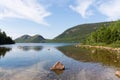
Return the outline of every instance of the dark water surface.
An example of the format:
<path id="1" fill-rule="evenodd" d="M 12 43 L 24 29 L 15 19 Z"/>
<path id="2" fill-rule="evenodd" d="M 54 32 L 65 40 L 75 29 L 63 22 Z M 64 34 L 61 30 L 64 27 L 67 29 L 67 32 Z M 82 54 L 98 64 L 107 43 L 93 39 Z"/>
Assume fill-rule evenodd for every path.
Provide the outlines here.
<path id="1" fill-rule="evenodd" d="M 74 44 L 58 43 L 42 43 L 38 44 L 32 43 L 27 43 L 25 44 L 6 45 L 0 46 L 0 80 L 120 80 L 116 75 L 115 77 L 115 72 L 116 70 L 120 70 L 120 54 L 103 50 L 91 49 L 76 48 L 75 46 L 68 46 Z M 50 71 L 50 67 L 57 61 L 58 61 L 62 62 L 65 66 L 66 69 L 63 71 L 54 71 L 56 72 Z"/>

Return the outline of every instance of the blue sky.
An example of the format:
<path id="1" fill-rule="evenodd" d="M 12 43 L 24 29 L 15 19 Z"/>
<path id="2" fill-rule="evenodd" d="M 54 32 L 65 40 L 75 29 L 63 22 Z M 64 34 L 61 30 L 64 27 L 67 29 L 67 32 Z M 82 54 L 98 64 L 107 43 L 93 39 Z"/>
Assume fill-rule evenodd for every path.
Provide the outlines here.
<path id="1" fill-rule="evenodd" d="M 38 34 L 39 34 L 46 38 L 51 39 L 55 37 L 60 34 L 67 29 L 77 25 L 79 24 L 92 23 L 98 22 L 109 21 L 118 20 L 120 17 L 120 0 L 0 0 L 0 29 L 1 29 L 14 39 L 22 35 L 27 34 L 31 35 Z"/>

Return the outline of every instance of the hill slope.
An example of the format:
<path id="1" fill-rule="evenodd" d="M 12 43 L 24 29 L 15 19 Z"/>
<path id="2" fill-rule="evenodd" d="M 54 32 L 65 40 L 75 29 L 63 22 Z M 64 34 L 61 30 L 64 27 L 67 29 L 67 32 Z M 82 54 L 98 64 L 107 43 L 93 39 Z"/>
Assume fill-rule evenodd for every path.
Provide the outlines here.
<path id="1" fill-rule="evenodd" d="M 40 35 L 36 35 L 32 36 L 28 35 L 24 35 L 20 37 L 16 39 L 15 38 L 15 42 L 20 43 L 37 43 L 44 42 L 46 40 Z"/>
<path id="2" fill-rule="evenodd" d="M 109 22 L 100 22 L 102 23 L 97 23 L 85 24 L 79 25 L 69 29 L 65 31 L 61 34 L 52 40 L 51 42 L 79 42 L 84 41 L 87 36 L 92 32 L 95 31 L 101 27 L 101 25 L 108 25 L 111 23 Z"/>
<path id="3" fill-rule="evenodd" d="M 107 45 L 105 46 L 111 45 L 113 47 L 120 47 L 120 20 L 119 20 L 117 21 L 116 21 L 112 23 L 108 26 L 106 27 L 105 25 L 101 26 L 101 28 L 91 33 L 88 37 L 85 42 L 85 44 L 90 45 L 100 45 L 104 46 Z"/>

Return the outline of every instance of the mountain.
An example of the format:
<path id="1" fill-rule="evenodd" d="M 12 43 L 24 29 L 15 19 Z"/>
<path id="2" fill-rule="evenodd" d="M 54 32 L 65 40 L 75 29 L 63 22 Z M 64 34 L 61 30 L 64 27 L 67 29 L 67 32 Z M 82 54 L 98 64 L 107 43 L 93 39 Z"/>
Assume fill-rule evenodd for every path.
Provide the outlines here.
<path id="1" fill-rule="evenodd" d="M 24 35 L 20 37 L 16 39 L 15 38 L 15 42 L 26 42 L 31 36 L 28 35 Z"/>
<path id="2" fill-rule="evenodd" d="M 78 25 L 69 29 L 65 31 L 61 34 L 56 37 L 52 40 L 50 41 L 53 42 L 80 42 L 85 40 L 85 39 L 91 32 L 95 31 L 101 27 L 102 25 L 106 25 L 106 26 L 110 24 L 110 22 L 103 22 L 99 23 L 94 23 L 86 24 Z"/>
<path id="3" fill-rule="evenodd" d="M 15 38 L 15 42 L 20 43 L 38 43 L 46 41 L 45 40 L 42 36 L 37 34 L 37 35 L 32 36 L 28 35 L 24 35 L 16 39 Z"/>

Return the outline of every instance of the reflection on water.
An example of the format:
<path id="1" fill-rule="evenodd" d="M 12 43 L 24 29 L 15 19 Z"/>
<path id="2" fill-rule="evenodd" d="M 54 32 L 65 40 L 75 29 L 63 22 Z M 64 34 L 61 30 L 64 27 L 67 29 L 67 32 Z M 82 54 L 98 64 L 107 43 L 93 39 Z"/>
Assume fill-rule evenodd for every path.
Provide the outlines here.
<path id="1" fill-rule="evenodd" d="M 0 49 L 0 58 L 5 56 L 6 52 L 8 52 L 12 49 L 8 48 L 2 47 Z"/>
<path id="2" fill-rule="evenodd" d="M 10 47 L 13 49 L 9 49 L 1 47 L 0 50 L 1 55 L 4 56 L 4 57 L 0 59 L 0 80 L 119 80 L 119 78 L 115 76 L 114 72 L 115 74 L 116 69 L 120 69 L 119 58 L 120 54 L 110 53 L 106 51 L 92 49 L 92 50 L 72 47 L 66 45 L 71 45 L 69 44 L 61 43 L 63 44 L 57 43 L 49 43 L 31 44 L 27 43 L 29 44 L 18 44 L 12 45 L 12 48 L 10 45 L 5 47 Z M 66 69 L 63 71 L 51 71 L 50 69 L 53 64 L 57 62 L 58 61 L 62 62 L 65 66 Z M 7 53 L 6 55 L 4 54 Z"/>
<path id="3" fill-rule="evenodd" d="M 65 70 L 51 70 L 54 72 L 58 75 L 62 74 L 64 71 Z"/>
<path id="4" fill-rule="evenodd" d="M 23 50 L 23 51 L 27 51 L 31 50 L 40 51 L 42 48 L 42 46 L 19 46 L 16 48 Z"/>
<path id="5" fill-rule="evenodd" d="M 87 48 L 89 49 L 85 48 L 77 48 L 73 46 L 68 46 L 66 47 L 59 47 L 58 49 L 64 53 L 66 55 L 76 60 L 78 60 L 84 62 L 93 62 L 102 63 L 104 65 L 111 66 L 120 67 L 120 53 L 111 52 L 106 50 L 101 49 L 97 49 L 93 48 L 91 49 Z"/>

